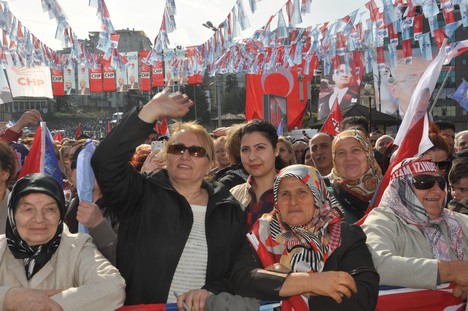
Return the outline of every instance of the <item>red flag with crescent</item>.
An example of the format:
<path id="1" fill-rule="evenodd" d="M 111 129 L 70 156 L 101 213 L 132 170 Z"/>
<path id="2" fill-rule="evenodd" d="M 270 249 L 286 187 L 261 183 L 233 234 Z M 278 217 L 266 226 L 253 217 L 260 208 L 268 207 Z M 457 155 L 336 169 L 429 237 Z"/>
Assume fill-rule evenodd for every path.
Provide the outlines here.
<path id="1" fill-rule="evenodd" d="M 330 114 L 320 131 L 321 132 L 327 133 L 332 135 L 335 136 L 340 132 L 340 126 L 343 118 L 342 115 L 339 103 L 337 98 L 334 103 Z"/>
<path id="2" fill-rule="evenodd" d="M 259 119 L 263 119 L 263 95 L 267 94 L 279 96 L 287 98 L 288 128 L 292 129 L 295 127 L 301 128 L 309 92 L 307 88 L 307 81 L 308 77 L 302 76 L 299 80 L 298 70 L 297 66 L 288 69 L 281 67 L 273 71 L 267 72 L 263 74 L 247 74 L 246 85 L 246 120 Z M 302 88 L 302 94 L 306 94 L 302 101 L 300 98 L 300 88 Z"/>

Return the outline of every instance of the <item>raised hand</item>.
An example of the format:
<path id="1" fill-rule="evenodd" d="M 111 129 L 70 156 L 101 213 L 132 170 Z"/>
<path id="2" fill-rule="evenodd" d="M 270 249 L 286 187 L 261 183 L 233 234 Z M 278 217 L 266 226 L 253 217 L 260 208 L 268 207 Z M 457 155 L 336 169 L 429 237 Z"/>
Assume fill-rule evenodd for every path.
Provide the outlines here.
<path id="1" fill-rule="evenodd" d="M 154 123 L 158 118 L 165 117 L 172 117 L 177 118 L 185 116 L 188 112 L 193 103 L 186 94 L 182 94 L 181 92 L 177 92 L 170 94 L 170 89 L 166 88 L 161 92 L 156 94 L 148 103 L 144 105 L 139 114 L 139 117 L 144 121 L 148 123 Z"/>
<path id="2" fill-rule="evenodd" d="M 88 228 L 94 228 L 98 225 L 103 221 L 105 220 L 100 210 L 99 206 L 93 203 L 89 202 L 80 202 L 77 211 L 77 217 L 76 217 L 78 221 Z"/>
<path id="3" fill-rule="evenodd" d="M 30 124 L 34 125 L 38 125 L 38 124 L 42 119 L 41 115 L 39 111 L 35 109 L 33 109 L 23 113 L 23 114 L 20 118 L 10 129 L 18 133 L 25 127 Z"/>

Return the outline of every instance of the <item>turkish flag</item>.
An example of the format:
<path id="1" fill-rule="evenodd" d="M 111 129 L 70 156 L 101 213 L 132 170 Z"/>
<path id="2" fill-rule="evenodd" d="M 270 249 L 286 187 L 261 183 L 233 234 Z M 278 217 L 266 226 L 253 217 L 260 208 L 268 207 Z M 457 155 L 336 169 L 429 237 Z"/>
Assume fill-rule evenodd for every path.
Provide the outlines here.
<path id="1" fill-rule="evenodd" d="M 327 133 L 332 135 L 335 136 L 340 132 L 340 125 L 343 119 L 339 103 L 338 104 L 338 99 L 336 99 L 333 105 L 331 112 L 323 126 L 321 130 L 319 131 L 322 132 Z"/>
<path id="2" fill-rule="evenodd" d="M 292 129 L 296 127 L 301 128 L 309 92 L 308 93 L 307 82 L 308 77 L 304 77 L 299 81 L 297 66 L 288 69 L 284 68 L 279 68 L 275 71 L 269 72 L 263 74 L 248 74 L 246 81 L 246 120 L 259 119 L 263 119 L 263 94 L 269 94 L 288 98 L 287 99 L 288 128 Z M 301 89 L 304 95 L 302 100 L 300 99 Z"/>

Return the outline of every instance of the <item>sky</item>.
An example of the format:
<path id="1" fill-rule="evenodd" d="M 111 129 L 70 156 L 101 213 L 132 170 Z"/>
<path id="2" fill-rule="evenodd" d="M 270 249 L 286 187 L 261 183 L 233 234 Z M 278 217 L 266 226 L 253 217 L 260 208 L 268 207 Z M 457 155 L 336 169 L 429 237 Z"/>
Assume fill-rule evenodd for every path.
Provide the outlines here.
<path id="1" fill-rule="evenodd" d="M 177 9 L 176 20 L 176 31 L 169 35 L 171 46 L 179 45 L 184 46 L 199 45 L 209 39 L 213 34 L 212 30 L 206 28 L 201 25 L 208 20 L 217 25 L 224 21 L 235 4 L 237 0 L 175 0 Z M 164 0 L 108 0 L 106 2 L 115 30 L 126 29 L 143 30 L 152 42 L 160 28 L 164 4 Z M 40 0 L 12 0 L 8 2 L 11 11 L 32 33 L 48 46 L 56 50 L 61 50 L 61 42 L 55 39 L 56 23 L 55 19 L 49 19 L 47 12 L 43 12 Z M 365 4 L 369 0 L 313 0 L 310 14 L 303 17 L 303 22 L 300 26 L 313 26 L 328 21 L 332 22 L 349 14 L 358 8 L 362 12 L 366 12 Z M 89 31 L 100 31 L 100 23 L 96 15 L 96 9 L 88 6 L 88 0 L 57 0 L 67 17 L 68 22 L 79 39 L 86 39 Z M 266 23 L 271 15 L 275 15 L 285 4 L 287 0 L 262 0 L 257 3 L 257 11 L 250 18 L 251 27 L 243 32 L 243 36 L 247 37 Z M 247 0 L 243 0 L 245 10 L 251 12 Z M 381 5 L 379 0 L 376 5 Z"/>

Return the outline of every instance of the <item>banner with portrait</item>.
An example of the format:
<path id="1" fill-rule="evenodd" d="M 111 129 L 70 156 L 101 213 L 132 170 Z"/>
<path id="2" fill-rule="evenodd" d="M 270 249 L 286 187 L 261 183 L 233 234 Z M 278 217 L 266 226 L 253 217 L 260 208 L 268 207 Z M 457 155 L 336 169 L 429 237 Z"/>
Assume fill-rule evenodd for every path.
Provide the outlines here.
<path id="1" fill-rule="evenodd" d="M 127 76 L 125 68 L 117 68 L 115 72 L 116 74 L 116 92 L 127 92 L 128 90 L 128 85 Z"/>
<path id="2" fill-rule="evenodd" d="M 64 95 L 76 95 L 76 86 L 75 67 L 73 66 L 67 66 L 63 68 L 64 84 Z"/>
<path id="3" fill-rule="evenodd" d="M 128 53 L 123 53 L 127 60 L 128 61 L 127 66 L 127 79 L 128 83 L 127 85 L 127 89 L 139 89 L 139 81 L 138 76 L 139 78 L 138 64 L 139 66 L 138 57 L 138 52 L 126 52 Z"/>
<path id="4" fill-rule="evenodd" d="M 78 86 L 77 95 L 90 95 L 89 70 L 86 66 L 82 65 L 78 65 Z"/>
<path id="5" fill-rule="evenodd" d="M 358 78 L 355 74 L 356 70 L 352 66 L 352 61 L 346 61 L 340 57 L 334 59 L 333 64 L 328 64 L 331 66 L 329 72 L 324 72 L 321 82 L 320 87 L 318 107 L 318 115 L 317 119 L 320 120 L 327 118 L 330 113 L 335 102 L 338 102 L 341 111 L 353 104 L 359 104 L 359 91 L 360 87 Z"/>

